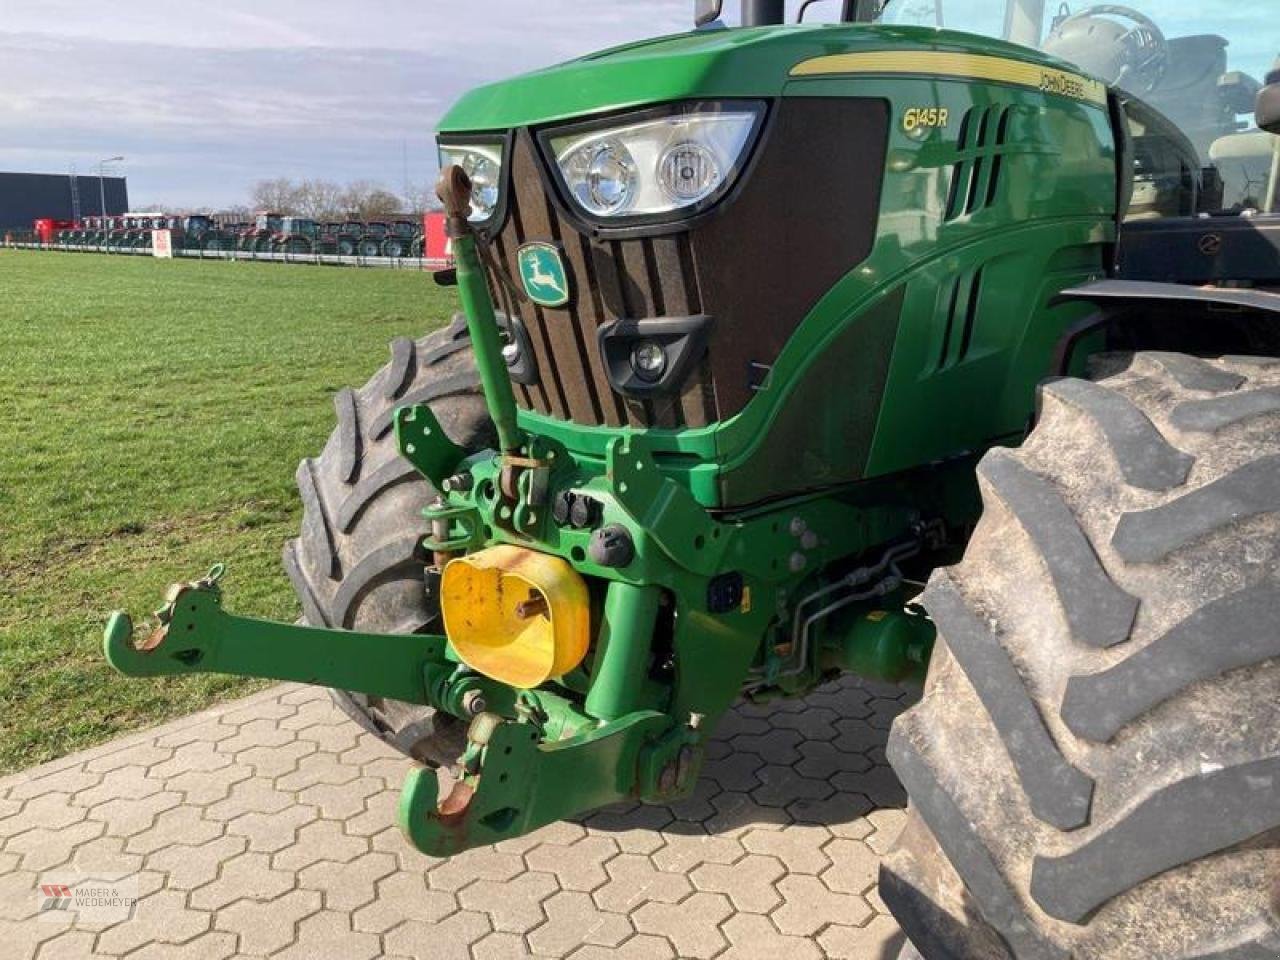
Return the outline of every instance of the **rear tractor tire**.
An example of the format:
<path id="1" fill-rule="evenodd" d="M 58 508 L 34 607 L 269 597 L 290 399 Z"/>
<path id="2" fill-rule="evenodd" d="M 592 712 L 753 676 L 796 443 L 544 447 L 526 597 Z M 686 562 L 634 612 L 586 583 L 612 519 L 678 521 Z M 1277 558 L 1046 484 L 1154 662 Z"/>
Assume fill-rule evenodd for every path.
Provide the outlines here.
<path id="1" fill-rule="evenodd" d="M 366 258 L 378 256 L 380 253 L 380 245 L 378 241 L 373 239 L 362 239 L 356 246 L 356 250 L 359 255 Z"/>
<path id="2" fill-rule="evenodd" d="M 391 360 L 360 390 L 344 389 L 335 396 L 338 425 L 319 457 L 302 460 L 296 474 L 304 511 L 300 536 L 285 545 L 282 560 L 301 602 L 304 621 L 312 625 L 363 631 L 403 634 L 441 631 L 438 608 L 424 585 L 425 556 L 419 543 L 427 530 L 421 511 L 436 495 L 430 484 L 399 456 L 391 425 L 395 407 L 428 402 L 449 438 L 470 451 L 493 446 L 492 432 L 464 322 L 459 317 L 448 327 L 419 340 L 400 338 L 391 343 Z M 449 715 L 437 714 L 428 707 L 334 690 L 336 703 L 362 726 L 419 761 L 436 767 L 456 760 L 465 744 L 465 724 Z"/>
<path id="3" fill-rule="evenodd" d="M 1141 353 L 1100 357 L 1112 374 L 1098 381 L 1058 380 L 1043 386 L 1041 419 L 1022 448 L 989 452 L 978 469 L 986 509 L 960 565 L 934 573 L 922 598 L 940 632 L 922 701 L 895 722 L 887 752 L 912 801 L 899 845 L 881 865 L 880 893 L 924 960 L 1260 960 L 1280 955 L 1280 380 L 1280 361 Z"/>

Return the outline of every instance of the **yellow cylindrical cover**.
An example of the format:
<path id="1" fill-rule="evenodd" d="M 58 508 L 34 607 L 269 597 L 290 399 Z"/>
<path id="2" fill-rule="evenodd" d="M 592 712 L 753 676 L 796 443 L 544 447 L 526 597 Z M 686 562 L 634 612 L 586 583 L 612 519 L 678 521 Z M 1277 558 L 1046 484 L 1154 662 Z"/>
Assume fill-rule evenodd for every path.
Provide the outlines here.
<path id="1" fill-rule="evenodd" d="M 589 642 L 589 598 L 585 581 L 564 559 L 516 546 L 500 545 L 453 559 L 444 568 L 441 586 L 441 605 L 447 638 L 462 661 L 481 674 L 517 688 L 529 689 L 575 668 L 585 656 Z"/>

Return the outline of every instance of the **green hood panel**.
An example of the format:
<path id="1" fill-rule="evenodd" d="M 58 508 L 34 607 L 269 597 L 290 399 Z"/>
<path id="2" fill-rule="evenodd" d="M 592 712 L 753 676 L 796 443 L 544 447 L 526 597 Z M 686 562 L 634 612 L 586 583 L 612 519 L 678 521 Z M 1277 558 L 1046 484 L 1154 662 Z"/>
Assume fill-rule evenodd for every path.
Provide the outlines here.
<path id="1" fill-rule="evenodd" d="M 701 31 L 634 43 L 476 89 L 465 94 L 440 122 L 440 132 L 472 132 L 500 130 L 697 97 L 766 98 L 780 96 L 796 63 L 823 55 L 880 50 L 950 50 L 1000 55 L 1072 69 L 1026 48 L 959 32 L 913 27 L 816 25 Z"/>

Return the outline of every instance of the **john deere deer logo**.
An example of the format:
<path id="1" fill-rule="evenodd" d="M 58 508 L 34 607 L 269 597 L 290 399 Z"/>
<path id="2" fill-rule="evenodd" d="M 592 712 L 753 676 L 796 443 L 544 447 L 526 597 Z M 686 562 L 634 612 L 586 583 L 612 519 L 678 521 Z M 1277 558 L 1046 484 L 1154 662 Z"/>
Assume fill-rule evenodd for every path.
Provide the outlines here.
<path id="1" fill-rule="evenodd" d="M 551 308 L 564 306 L 570 300 L 570 285 L 568 275 L 559 251 L 554 245 L 543 242 L 532 242 L 524 244 L 519 250 L 517 256 L 519 270 L 523 286 L 531 301 L 539 306 Z"/>

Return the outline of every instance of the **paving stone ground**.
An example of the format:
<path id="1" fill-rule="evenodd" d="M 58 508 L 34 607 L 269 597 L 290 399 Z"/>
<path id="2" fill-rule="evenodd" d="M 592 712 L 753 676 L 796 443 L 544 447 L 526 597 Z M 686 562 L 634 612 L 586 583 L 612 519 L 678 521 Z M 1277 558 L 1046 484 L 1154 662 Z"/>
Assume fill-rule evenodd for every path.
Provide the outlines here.
<path id="1" fill-rule="evenodd" d="M 877 864 L 902 827 L 905 795 L 884 759 L 889 723 L 910 701 L 901 690 L 842 680 L 798 701 L 763 707 L 740 705 L 721 723 L 695 795 L 675 805 L 619 807 L 443 861 L 412 851 L 393 823 L 397 792 L 409 762 L 343 717 L 321 689 L 286 685 L 0 781 L 0 958 L 202 960 L 242 957 L 309 960 L 561 958 L 748 958 L 893 960 L 902 938 L 875 892 Z M 132 918 L 97 924 L 41 916 L 37 884 L 86 877 L 128 880 L 140 897 Z"/>

